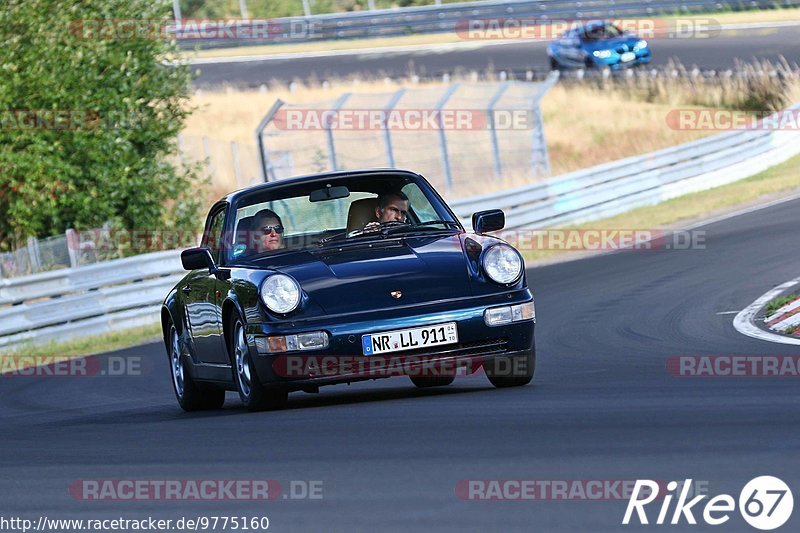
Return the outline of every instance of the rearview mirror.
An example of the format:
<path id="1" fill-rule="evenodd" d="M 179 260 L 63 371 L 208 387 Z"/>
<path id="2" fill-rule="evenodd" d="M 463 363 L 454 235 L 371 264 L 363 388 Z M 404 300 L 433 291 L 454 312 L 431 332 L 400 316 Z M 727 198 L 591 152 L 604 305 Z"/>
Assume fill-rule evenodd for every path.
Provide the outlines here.
<path id="1" fill-rule="evenodd" d="M 210 273 L 216 270 L 216 265 L 212 257 L 209 249 L 204 247 L 198 247 L 194 248 L 190 248 L 181 252 L 181 259 L 182 265 L 185 270 L 198 270 L 208 268 Z"/>
<path id="2" fill-rule="evenodd" d="M 310 202 L 316 202 L 336 199 L 347 198 L 350 194 L 349 189 L 345 186 L 341 186 L 331 187 L 329 186 L 324 188 L 314 190 L 310 193 L 309 198 Z"/>
<path id="3" fill-rule="evenodd" d="M 505 216 L 503 211 L 498 209 L 475 212 L 472 216 L 472 225 L 475 233 L 480 234 L 496 231 L 503 229 L 505 225 Z"/>

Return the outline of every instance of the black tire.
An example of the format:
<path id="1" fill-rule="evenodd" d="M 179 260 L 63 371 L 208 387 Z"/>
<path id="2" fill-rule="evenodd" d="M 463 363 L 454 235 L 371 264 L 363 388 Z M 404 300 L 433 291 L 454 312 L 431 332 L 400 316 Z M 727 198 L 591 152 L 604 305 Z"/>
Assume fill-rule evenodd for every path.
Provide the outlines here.
<path id="1" fill-rule="evenodd" d="M 177 400 L 181 408 L 187 412 L 217 409 L 223 406 L 225 399 L 225 391 L 213 386 L 196 382 L 190 375 L 186 366 L 186 355 L 182 353 L 178 334 L 174 324 L 168 323 L 167 351 L 173 387 Z"/>
<path id="2" fill-rule="evenodd" d="M 505 356 L 499 356 L 490 361 L 484 362 L 484 369 L 491 384 L 498 388 L 515 387 L 527 385 L 531 382 L 534 376 L 536 363 L 535 352 L 533 349 L 525 354 L 511 357 Z"/>
<path id="3" fill-rule="evenodd" d="M 257 374 L 249 348 L 244 337 L 243 321 L 238 314 L 234 314 L 229 322 L 228 349 L 232 367 L 233 378 L 243 405 L 250 411 L 276 410 L 285 407 L 288 401 L 288 390 L 279 386 L 267 386 L 262 383 Z"/>
<path id="4" fill-rule="evenodd" d="M 550 69 L 554 71 L 556 70 L 560 70 L 560 66 L 558 62 L 555 58 L 551 56 L 550 59 Z"/>
<path id="5" fill-rule="evenodd" d="M 419 388 L 427 388 L 432 387 L 447 386 L 453 383 L 455 376 L 430 377 L 410 376 L 410 378 L 414 385 Z"/>

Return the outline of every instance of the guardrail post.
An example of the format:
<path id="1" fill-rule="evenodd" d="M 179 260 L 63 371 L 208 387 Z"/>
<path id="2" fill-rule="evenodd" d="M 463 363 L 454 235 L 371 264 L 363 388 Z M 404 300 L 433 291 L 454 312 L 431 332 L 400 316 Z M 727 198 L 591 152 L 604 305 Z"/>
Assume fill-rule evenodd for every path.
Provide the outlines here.
<path id="1" fill-rule="evenodd" d="M 330 122 L 327 125 L 323 124 L 323 127 L 326 131 L 329 156 L 329 159 L 331 170 L 339 170 L 338 163 L 336 156 L 333 132 Z M 351 93 L 344 93 L 334 103 L 332 110 L 334 114 L 339 111 L 351 95 Z"/>
<path id="2" fill-rule="evenodd" d="M 180 4 L 180 0 L 173 0 L 173 10 L 174 18 L 176 22 L 180 23 L 181 17 L 182 19 Z"/>
<path id="3" fill-rule="evenodd" d="M 452 173 L 447 146 L 446 133 L 444 127 L 444 121 L 442 117 L 441 111 L 444 106 L 461 85 L 459 83 L 455 83 L 448 88 L 437 103 L 435 107 L 438 117 L 440 145 L 443 164 L 444 168 L 446 183 L 446 191 L 450 192 L 453 185 L 453 180 Z"/>
<path id="4" fill-rule="evenodd" d="M 391 169 L 395 167 L 395 161 L 393 153 L 393 148 L 390 129 L 389 129 L 388 124 L 389 116 L 392 110 L 400 99 L 406 92 L 406 88 L 402 88 L 395 92 L 385 108 L 386 117 L 384 121 L 384 138 L 387 155 L 388 165 Z"/>
<path id="5" fill-rule="evenodd" d="M 311 11 L 309 3 L 309 0 L 302 0 L 303 9 L 305 18 L 306 17 L 310 17 L 311 15 Z"/>
<path id="6" fill-rule="evenodd" d="M 494 111 L 494 107 L 509 87 L 509 82 L 503 82 L 490 100 L 487 107 L 487 111 L 489 122 L 489 131 L 493 154 L 495 175 L 499 179 L 502 175 L 502 165 L 501 158 L 497 136 Z"/>
<path id="7" fill-rule="evenodd" d="M 256 129 L 255 135 L 256 145 L 259 153 L 260 163 L 259 169 L 262 181 L 266 182 L 275 180 L 274 172 L 270 174 L 270 169 L 267 149 L 264 143 L 262 134 L 267 125 L 271 122 L 279 110 L 284 104 L 283 100 L 278 99 L 268 111 L 259 124 Z"/>
<path id="8" fill-rule="evenodd" d="M 248 14 L 246 0 L 240 0 L 240 9 L 242 18 L 244 19 L 248 18 Z"/>

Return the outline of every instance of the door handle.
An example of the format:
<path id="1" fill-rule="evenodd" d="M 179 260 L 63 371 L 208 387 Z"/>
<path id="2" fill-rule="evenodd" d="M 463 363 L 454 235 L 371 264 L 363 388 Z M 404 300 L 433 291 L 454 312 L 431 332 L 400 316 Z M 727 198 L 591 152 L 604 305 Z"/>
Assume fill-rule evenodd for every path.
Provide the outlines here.
<path id="1" fill-rule="evenodd" d="M 191 293 L 192 289 L 189 285 L 185 285 L 182 289 L 183 294 L 187 294 Z"/>

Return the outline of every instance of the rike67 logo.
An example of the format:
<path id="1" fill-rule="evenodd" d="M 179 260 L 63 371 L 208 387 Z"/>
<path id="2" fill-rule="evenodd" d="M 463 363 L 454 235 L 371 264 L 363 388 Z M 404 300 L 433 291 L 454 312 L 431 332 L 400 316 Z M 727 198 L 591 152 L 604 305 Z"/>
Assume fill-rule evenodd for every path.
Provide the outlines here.
<path id="1" fill-rule="evenodd" d="M 723 525 L 730 519 L 737 506 L 733 496 L 724 494 L 713 497 L 702 506 L 698 505 L 708 495 L 702 494 L 689 499 L 692 480 L 688 479 L 681 486 L 680 495 L 675 491 L 679 486 L 675 480 L 668 483 L 666 495 L 660 494 L 658 482 L 651 480 L 637 480 L 627 506 L 622 524 L 629 525 L 635 512 L 640 524 L 647 525 L 652 517 L 647 515 L 644 507 L 655 501 L 660 496 L 664 496 L 655 523 L 661 525 L 668 523 L 674 525 L 685 523 L 693 525 L 697 524 L 694 513 L 700 513 L 702 508 L 702 518 L 708 525 Z M 785 524 L 790 518 L 793 508 L 793 497 L 788 485 L 778 478 L 771 476 L 760 476 L 749 481 L 740 492 L 738 500 L 738 509 L 744 520 L 753 527 L 760 530 L 773 530 Z M 670 517 L 670 510 L 674 496 L 679 496 Z"/>

